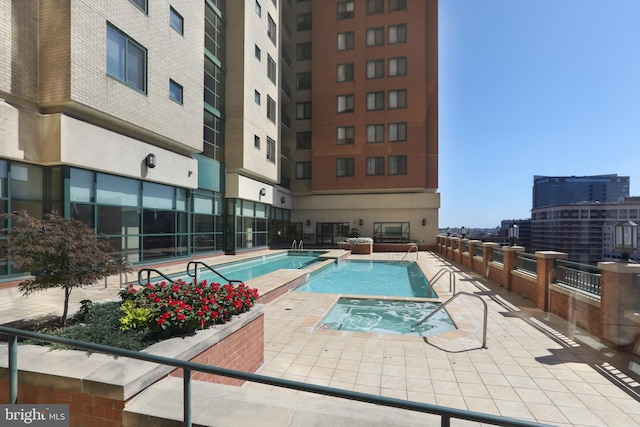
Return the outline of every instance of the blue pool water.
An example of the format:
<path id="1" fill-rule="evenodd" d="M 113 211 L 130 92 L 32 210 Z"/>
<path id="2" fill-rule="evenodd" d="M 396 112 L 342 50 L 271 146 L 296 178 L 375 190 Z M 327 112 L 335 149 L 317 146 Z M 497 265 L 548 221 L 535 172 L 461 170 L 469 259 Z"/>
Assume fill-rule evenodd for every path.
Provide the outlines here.
<path id="1" fill-rule="evenodd" d="M 212 267 L 230 280 L 237 280 L 246 281 L 272 272 L 281 269 L 298 269 L 303 268 L 319 260 L 320 253 L 316 252 L 301 252 L 291 253 L 292 252 L 250 259 L 244 261 L 236 262 L 229 264 L 224 264 Z M 216 282 L 221 281 L 220 277 L 205 269 L 200 269 L 198 275 L 198 279 Z"/>
<path id="2" fill-rule="evenodd" d="M 318 325 L 322 329 L 362 332 L 430 336 L 457 329 L 445 310 L 440 310 L 428 321 L 412 330 L 412 327 L 440 305 L 436 303 L 388 300 L 340 298 L 338 302 L 333 306 Z"/>
<path id="3" fill-rule="evenodd" d="M 375 261 L 347 260 L 312 273 L 308 282 L 296 289 L 296 291 L 307 292 L 380 296 L 392 296 L 437 298 L 437 294 L 433 291 L 424 275 L 417 264 L 412 262 Z"/>

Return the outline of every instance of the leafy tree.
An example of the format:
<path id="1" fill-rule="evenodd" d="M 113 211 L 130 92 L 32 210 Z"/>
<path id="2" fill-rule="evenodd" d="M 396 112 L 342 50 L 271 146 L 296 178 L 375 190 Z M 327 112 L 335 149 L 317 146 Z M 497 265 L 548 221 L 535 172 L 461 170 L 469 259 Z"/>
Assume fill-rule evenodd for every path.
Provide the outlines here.
<path id="1" fill-rule="evenodd" d="M 56 212 L 46 214 L 42 220 L 31 216 L 25 211 L 3 215 L 11 219 L 11 228 L 2 230 L 7 232 L 6 243 L 9 257 L 13 265 L 23 272 L 30 272 L 35 277 L 22 281 L 19 285 L 19 290 L 26 296 L 38 291 L 54 288 L 64 288 L 64 308 L 61 321 L 63 325 L 67 322 L 69 298 L 73 288 L 92 284 L 104 277 L 122 272 L 127 272 L 131 270 L 128 266 L 108 254 L 115 251 L 104 235 L 97 235 L 94 230 L 82 222 L 74 219 L 66 220 Z"/>

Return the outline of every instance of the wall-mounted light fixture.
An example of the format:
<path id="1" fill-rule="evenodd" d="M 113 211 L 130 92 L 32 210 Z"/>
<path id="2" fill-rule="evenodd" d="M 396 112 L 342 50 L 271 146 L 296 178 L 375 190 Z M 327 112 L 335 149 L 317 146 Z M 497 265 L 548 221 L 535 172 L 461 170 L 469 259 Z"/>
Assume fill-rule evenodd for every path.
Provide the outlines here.
<path id="1" fill-rule="evenodd" d="M 362 226 L 363 226 L 363 219 L 360 219 L 359 221 L 359 225 Z"/>
<path id="2" fill-rule="evenodd" d="M 310 223 L 310 219 L 307 219 L 306 221 L 306 225 L 309 226 L 311 222 Z"/>
<path id="3" fill-rule="evenodd" d="M 149 153 L 145 158 L 145 165 L 149 168 L 155 168 L 156 166 L 156 155 L 152 153 Z"/>
<path id="4" fill-rule="evenodd" d="M 421 222 L 423 227 L 424 226 L 426 225 L 426 220 L 424 217 Z"/>
<path id="5" fill-rule="evenodd" d="M 283 202 L 283 205 L 286 201 L 286 199 L 283 195 L 280 200 L 282 204 Z"/>
<path id="6" fill-rule="evenodd" d="M 265 188 L 261 188 L 259 192 L 260 197 L 261 196 L 265 196 L 266 194 L 266 190 Z"/>

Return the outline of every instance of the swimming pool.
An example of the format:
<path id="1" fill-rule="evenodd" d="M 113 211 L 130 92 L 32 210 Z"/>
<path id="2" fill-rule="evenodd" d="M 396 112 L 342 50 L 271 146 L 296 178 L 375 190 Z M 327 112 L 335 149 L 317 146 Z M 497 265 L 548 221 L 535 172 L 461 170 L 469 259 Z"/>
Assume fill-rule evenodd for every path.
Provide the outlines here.
<path id="1" fill-rule="evenodd" d="M 417 264 L 413 262 L 379 261 L 347 260 L 338 264 L 334 264 L 312 273 L 308 282 L 296 289 L 296 291 L 303 292 L 381 296 L 391 296 L 437 298 L 437 294 L 433 290 Z"/>
<path id="2" fill-rule="evenodd" d="M 319 261 L 319 257 L 323 252 L 290 252 L 273 255 L 269 255 L 242 261 L 211 266 L 217 271 L 230 280 L 236 280 L 245 281 L 282 269 L 301 269 Z M 204 280 L 217 282 L 221 280 L 220 277 L 207 269 L 199 269 L 198 276 L 198 280 Z"/>
<path id="3" fill-rule="evenodd" d="M 439 306 L 439 303 L 391 300 L 340 298 L 323 318 L 317 327 L 325 329 L 373 333 L 413 335 L 427 336 L 439 334 L 456 329 L 455 325 L 445 310 L 440 310 L 427 322 L 412 330 L 412 326 L 419 322 Z"/>

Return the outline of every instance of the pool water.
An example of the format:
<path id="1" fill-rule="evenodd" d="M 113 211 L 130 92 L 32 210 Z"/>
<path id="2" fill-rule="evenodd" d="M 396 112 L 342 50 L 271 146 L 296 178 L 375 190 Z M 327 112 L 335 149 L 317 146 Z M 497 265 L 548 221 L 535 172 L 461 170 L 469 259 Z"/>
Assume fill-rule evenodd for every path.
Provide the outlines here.
<path id="1" fill-rule="evenodd" d="M 413 262 L 375 261 L 347 260 L 338 264 L 334 264 L 311 274 L 308 282 L 296 289 L 296 291 L 321 293 L 390 296 L 437 298 L 437 294 L 433 290 L 417 264 Z"/>
<path id="2" fill-rule="evenodd" d="M 420 321 L 438 307 L 439 303 L 390 300 L 339 298 L 337 303 L 332 307 L 319 324 L 319 328 L 325 329 L 360 332 L 427 336 L 439 334 L 457 329 L 445 310 L 440 310 L 427 322 L 413 329 L 411 327 Z"/>
<path id="3" fill-rule="evenodd" d="M 307 252 L 291 253 L 286 253 L 255 258 L 229 264 L 224 264 L 212 267 L 228 279 L 246 281 L 267 274 L 280 269 L 300 269 L 319 261 L 320 252 Z M 198 280 L 204 280 L 218 282 L 222 279 L 207 269 L 200 269 L 198 275 Z"/>

